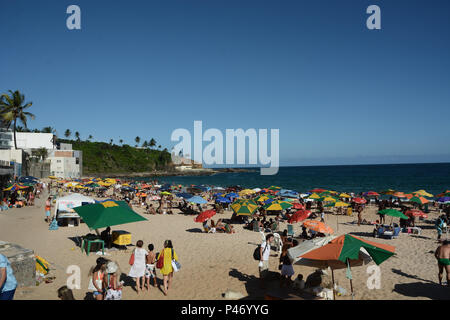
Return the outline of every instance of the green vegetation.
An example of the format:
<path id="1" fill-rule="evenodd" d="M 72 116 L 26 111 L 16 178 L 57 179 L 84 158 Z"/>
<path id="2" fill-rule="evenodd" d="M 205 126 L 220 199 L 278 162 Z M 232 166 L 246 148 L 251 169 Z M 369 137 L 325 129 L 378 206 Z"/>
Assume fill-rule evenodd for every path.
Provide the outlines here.
<path id="1" fill-rule="evenodd" d="M 142 148 L 135 148 L 126 144 L 121 146 L 102 142 L 79 141 L 58 139 L 59 143 L 71 143 L 74 150 L 81 150 L 83 153 L 83 173 L 87 175 L 92 174 L 115 174 L 149 172 L 156 170 L 168 170 L 171 166 L 171 156 L 167 149 L 161 151 Z"/>

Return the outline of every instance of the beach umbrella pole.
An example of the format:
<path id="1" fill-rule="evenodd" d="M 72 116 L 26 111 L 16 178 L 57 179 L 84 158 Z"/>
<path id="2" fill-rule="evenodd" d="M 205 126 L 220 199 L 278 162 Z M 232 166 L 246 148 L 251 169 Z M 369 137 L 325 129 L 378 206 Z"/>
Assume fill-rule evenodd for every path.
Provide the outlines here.
<path id="1" fill-rule="evenodd" d="M 333 287 L 332 285 L 333 296 L 333 300 L 335 300 L 335 283 L 334 276 L 334 272 L 333 268 L 331 268 L 332 278 Z"/>

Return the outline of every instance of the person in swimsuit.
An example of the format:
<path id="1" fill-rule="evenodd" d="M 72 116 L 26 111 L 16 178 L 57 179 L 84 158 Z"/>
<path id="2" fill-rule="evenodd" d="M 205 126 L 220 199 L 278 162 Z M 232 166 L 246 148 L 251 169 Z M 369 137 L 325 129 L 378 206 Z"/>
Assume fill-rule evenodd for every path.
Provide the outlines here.
<path id="1" fill-rule="evenodd" d="M 51 197 L 48 197 L 48 200 L 47 198 L 45 206 L 46 220 L 45 220 L 48 224 L 50 221 L 51 205 Z"/>
<path id="2" fill-rule="evenodd" d="M 439 246 L 435 252 L 435 256 L 438 261 L 439 275 L 438 273 L 439 280 L 439 284 L 443 285 L 442 284 L 442 280 L 444 271 L 444 269 L 446 270 L 447 280 L 447 287 L 450 287 L 450 241 L 448 240 L 444 240 L 441 246 Z"/>
<path id="3" fill-rule="evenodd" d="M 153 286 L 157 288 L 157 281 L 155 265 L 156 259 L 156 253 L 152 250 L 154 250 L 154 245 L 149 243 L 148 248 L 148 254 L 146 257 L 146 267 L 145 274 L 147 290 L 148 292 L 150 285 L 150 278 L 153 278 Z"/>

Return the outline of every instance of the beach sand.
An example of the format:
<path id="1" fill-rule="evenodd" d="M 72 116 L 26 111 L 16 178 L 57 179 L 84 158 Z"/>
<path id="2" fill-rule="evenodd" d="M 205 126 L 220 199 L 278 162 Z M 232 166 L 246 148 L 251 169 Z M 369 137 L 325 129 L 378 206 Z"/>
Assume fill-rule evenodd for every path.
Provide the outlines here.
<path id="1" fill-rule="evenodd" d="M 194 222 L 194 216 L 178 215 L 176 209 L 173 215 L 143 215 L 148 221 L 134 223 L 112 227 L 112 230 L 125 230 L 132 233 L 132 245 L 138 240 L 143 240 L 145 249 L 149 243 L 153 243 L 157 251 L 161 250 L 164 240 L 171 239 L 182 266 L 181 271 L 174 274 L 173 285 L 167 297 L 157 288 L 151 287 L 149 292 L 142 292 L 138 295 L 127 281 L 123 291 L 123 300 L 164 299 L 193 299 L 198 300 L 223 299 L 222 294 L 229 290 L 240 293 L 245 297 L 253 299 L 262 299 L 267 291 L 279 291 L 279 282 L 275 280 L 270 282 L 267 290 L 259 289 L 258 264 L 252 257 L 255 246 L 261 243 L 261 234 L 243 229 L 243 225 L 234 225 L 236 234 L 210 234 L 202 233 L 202 224 Z M 356 299 L 386 299 L 390 300 L 411 299 L 450 299 L 450 289 L 439 286 L 437 262 L 433 254 L 438 245 L 436 239 L 437 235 L 432 223 L 416 219 L 417 223 L 423 230 L 420 236 L 401 234 L 396 240 L 374 239 L 372 235 L 373 226 L 364 225 L 359 226 L 346 224 L 357 219 L 355 213 L 352 217 L 348 216 L 326 214 L 326 223 L 335 230 L 337 235 L 351 233 L 369 240 L 396 246 L 396 255 L 381 264 L 381 289 L 368 289 L 366 283 L 369 276 L 366 272 L 367 266 L 352 268 L 353 284 Z M 81 270 L 81 289 L 73 290 L 76 300 L 87 298 L 88 272 L 99 256 L 92 252 L 88 257 L 77 245 L 76 238 L 91 232 L 85 223 L 75 227 L 61 227 L 55 231 L 49 231 L 44 219 L 44 196 L 32 207 L 18 208 L 0 212 L 0 240 L 11 242 L 33 250 L 37 254 L 51 262 L 51 275 L 56 277 L 53 283 L 42 283 L 37 287 L 18 288 L 14 299 L 58 299 L 56 292 L 58 288 L 66 284 L 67 277 L 66 270 L 69 265 L 78 265 Z M 126 251 L 110 251 L 107 258 L 118 262 L 122 273 L 128 274 L 130 268 L 128 262 L 133 246 Z M 349 280 L 345 276 L 345 269 L 334 271 L 336 282 L 350 292 Z M 363 218 L 369 221 L 374 221 L 378 218 L 375 205 L 363 211 Z M 313 272 L 314 268 L 294 265 L 295 271 L 304 275 L 304 279 Z M 270 257 L 270 270 L 278 274 L 278 257 Z M 223 214 L 218 214 L 212 219 L 231 218 L 231 212 L 227 211 Z M 429 220 L 434 220 L 439 213 L 433 211 L 429 216 Z M 301 231 L 301 224 L 294 224 L 296 235 Z M 337 300 L 351 299 L 351 296 L 341 296 Z M 142 214 L 143 209 L 134 207 L 135 211 Z M 280 230 L 286 229 L 286 223 L 281 223 Z M 162 283 L 162 275 L 157 271 L 158 278 Z M 389 223 L 391 218 L 387 217 L 386 222 Z M 394 222 L 398 222 L 398 218 L 394 218 Z"/>

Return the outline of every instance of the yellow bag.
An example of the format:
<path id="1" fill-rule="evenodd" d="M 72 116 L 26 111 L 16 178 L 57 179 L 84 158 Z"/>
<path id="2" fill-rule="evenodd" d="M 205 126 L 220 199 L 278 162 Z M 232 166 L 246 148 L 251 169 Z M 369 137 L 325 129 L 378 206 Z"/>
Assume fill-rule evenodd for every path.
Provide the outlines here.
<path id="1" fill-rule="evenodd" d="M 45 275 L 48 274 L 50 265 L 48 261 L 37 255 L 35 255 L 36 261 L 36 271 Z"/>

